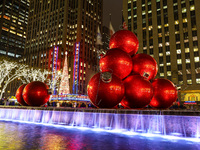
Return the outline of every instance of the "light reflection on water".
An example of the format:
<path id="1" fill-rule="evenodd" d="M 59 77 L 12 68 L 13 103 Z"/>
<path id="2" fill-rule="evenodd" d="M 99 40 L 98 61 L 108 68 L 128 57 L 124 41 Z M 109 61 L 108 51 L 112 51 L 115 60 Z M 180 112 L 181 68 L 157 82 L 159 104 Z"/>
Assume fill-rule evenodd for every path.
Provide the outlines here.
<path id="1" fill-rule="evenodd" d="M 39 125 L 32 124 L 28 124 L 13 122 L 5 122 L 1 121 L 0 124 L 0 150 L 4 149 L 19 150 L 25 150 L 29 149 L 33 150 L 37 149 L 46 150 L 58 150 L 62 149 L 75 150 L 115 150 L 113 149 L 124 150 L 130 149 L 139 150 L 172 150 L 176 149 L 187 150 L 198 150 L 200 147 L 200 143 L 194 143 L 189 141 L 179 140 L 171 140 L 163 139 L 159 137 L 147 137 L 136 135 L 125 135 L 113 133 L 103 132 L 97 132 L 90 130 L 68 129 L 70 128 L 55 127 Z"/>

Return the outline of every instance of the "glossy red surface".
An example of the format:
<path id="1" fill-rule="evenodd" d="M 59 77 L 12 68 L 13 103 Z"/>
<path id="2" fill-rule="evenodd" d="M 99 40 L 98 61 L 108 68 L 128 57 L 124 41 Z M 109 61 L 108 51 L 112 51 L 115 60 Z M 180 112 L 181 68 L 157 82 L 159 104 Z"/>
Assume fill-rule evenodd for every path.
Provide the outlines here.
<path id="1" fill-rule="evenodd" d="M 154 91 L 154 95 L 150 103 L 150 106 L 157 108 L 167 108 L 171 106 L 177 99 L 178 92 L 176 88 L 173 83 L 170 80 L 164 79 L 157 78 L 159 79 L 155 79 L 152 83 Z"/>
<path id="2" fill-rule="evenodd" d="M 101 72 L 110 72 L 114 74 L 120 78 L 121 79 L 125 78 L 126 77 L 131 73 L 132 69 L 132 61 L 131 56 L 127 53 L 121 50 L 122 49 L 114 48 L 116 49 L 111 49 L 107 51 L 106 55 L 105 55 L 100 59 L 99 63 Z"/>
<path id="3" fill-rule="evenodd" d="M 45 83 L 38 81 L 34 81 L 30 83 L 24 88 L 23 93 L 23 98 L 26 103 L 31 106 L 41 106 L 48 102 L 50 97 L 50 95 L 48 93 L 48 87 Z"/>
<path id="4" fill-rule="evenodd" d="M 124 106 L 126 108 L 142 108 L 149 104 L 151 99 L 153 96 L 153 88 L 151 84 L 148 80 L 143 77 L 139 75 L 131 75 L 124 80 L 125 94 L 124 94 L 125 96 L 121 102 L 122 106 Z"/>
<path id="5" fill-rule="evenodd" d="M 116 106 L 122 99 L 124 95 L 124 87 L 123 83 L 120 78 L 119 78 L 113 74 L 110 74 L 109 78 L 105 79 L 104 80 L 102 76 L 106 73 L 97 73 L 91 78 L 88 84 L 87 89 L 88 95 L 92 103 L 96 106 L 102 108 L 111 108 Z"/>
<path id="6" fill-rule="evenodd" d="M 17 89 L 16 94 L 16 98 L 19 103 L 23 106 L 28 106 L 28 105 L 24 100 L 22 96 L 23 89 L 24 89 L 27 84 L 24 84 L 22 85 Z"/>
<path id="7" fill-rule="evenodd" d="M 109 47 L 110 49 L 114 48 L 118 48 L 123 50 L 124 51 L 128 53 L 132 56 L 132 55 L 136 54 L 136 53 L 138 50 L 139 46 L 139 42 L 135 34 L 132 32 L 128 30 L 120 30 L 116 32 L 115 31 L 115 35 L 114 33 L 111 38 L 109 43 Z"/>
<path id="8" fill-rule="evenodd" d="M 133 65 L 133 73 L 137 74 L 141 74 L 139 75 L 143 76 L 149 80 L 150 80 L 154 79 L 157 74 L 158 70 L 157 62 L 156 62 L 154 58 L 149 55 L 145 54 L 136 54 L 136 55 L 132 57 Z"/>

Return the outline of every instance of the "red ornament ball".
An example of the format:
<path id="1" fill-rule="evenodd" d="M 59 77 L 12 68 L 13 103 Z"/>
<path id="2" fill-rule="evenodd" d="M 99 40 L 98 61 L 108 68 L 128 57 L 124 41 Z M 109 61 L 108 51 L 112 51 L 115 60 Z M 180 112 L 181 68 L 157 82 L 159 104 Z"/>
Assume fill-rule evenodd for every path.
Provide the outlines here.
<path id="1" fill-rule="evenodd" d="M 109 43 L 109 47 L 110 49 L 114 48 L 118 48 L 123 50 L 124 51 L 128 53 L 132 56 L 132 55 L 136 54 L 136 53 L 138 50 L 139 46 L 139 42 L 135 34 L 132 32 L 128 30 L 120 30 L 116 32 L 115 31 L 115 35 L 114 33 L 111 38 Z"/>
<path id="2" fill-rule="evenodd" d="M 23 98 L 28 105 L 33 106 L 41 106 L 48 102 L 50 97 L 49 93 L 48 92 L 48 87 L 45 83 L 38 81 L 34 81 L 30 83 L 24 88 L 23 93 Z"/>
<path id="3" fill-rule="evenodd" d="M 120 78 L 119 78 L 113 74 L 112 74 L 108 72 L 103 72 L 105 73 L 98 73 L 93 76 L 90 80 L 88 84 L 87 89 L 88 95 L 92 103 L 96 106 L 102 108 L 112 108 L 116 106 L 122 99 L 124 95 L 124 87 L 123 83 Z"/>
<path id="4" fill-rule="evenodd" d="M 144 77 L 148 79 L 149 80 L 150 80 L 154 79 L 157 74 L 158 70 L 157 62 L 156 62 L 154 58 L 149 55 L 145 54 L 136 54 L 136 55 L 132 57 L 133 65 L 133 73 L 138 74 L 139 74 Z"/>
<path id="5" fill-rule="evenodd" d="M 22 85 L 17 89 L 16 94 L 16 98 L 19 103 L 23 106 L 28 106 L 28 105 L 24 100 L 22 96 L 23 89 L 24 89 L 27 84 L 24 84 Z"/>
<path id="6" fill-rule="evenodd" d="M 154 95 L 150 103 L 150 106 L 157 108 L 166 108 L 170 107 L 173 103 L 174 102 L 178 99 L 177 98 L 178 93 L 176 88 L 172 82 L 170 80 L 166 79 L 162 79 L 158 78 L 159 79 L 155 79 L 152 83 L 154 92 Z"/>
<path id="7" fill-rule="evenodd" d="M 114 48 L 116 49 L 112 49 L 108 50 L 106 54 L 101 58 L 99 63 L 101 72 L 110 72 L 114 74 L 121 79 L 122 79 L 126 77 L 131 73 L 132 69 L 132 61 L 131 56 L 127 53 L 121 50 L 122 49 Z"/>
<path id="8" fill-rule="evenodd" d="M 143 77 L 139 75 L 129 75 L 124 81 L 125 91 L 125 95 L 122 101 L 121 102 L 122 106 L 124 106 L 126 108 L 142 108 L 149 104 L 151 99 L 153 96 L 153 88 L 151 84 L 148 80 Z"/>

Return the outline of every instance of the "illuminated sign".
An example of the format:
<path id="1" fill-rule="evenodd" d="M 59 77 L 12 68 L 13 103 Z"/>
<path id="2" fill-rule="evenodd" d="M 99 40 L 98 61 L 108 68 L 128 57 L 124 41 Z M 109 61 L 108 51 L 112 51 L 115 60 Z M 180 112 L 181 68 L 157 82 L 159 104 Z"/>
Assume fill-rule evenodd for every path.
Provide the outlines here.
<path id="1" fill-rule="evenodd" d="M 197 104 L 196 101 L 185 101 L 184 104 Z"/>
<path id="2" fill-rule="evenodd" d="M 54 46 L 53 53 L 52 69 L 52 81 L 53 85 L 52 86 L 54 96 L 56 93 L 56 76 L 57 68 L 58 54 L 59 47 L 58 46 Z"/>
<path id="3" fill-rule="evenodd" d="M 73 80 L 73 93 L 76 94 L 78 93 L 78 89 L 79 75 L 79 61 L 80 47 L 80 42 L 76 42 L 78 43 L 75 43 L 75 47 L 74 60 L 74 65 Z"/>
<path id="4" fill-rule="evenodd" d="M 74 101 L 72 100 L 85 101 L 90 101 L 89 97 L 87 95 L 73 94 L 67 94 L 63 95 L 52 95 L 51 101 L 52 100 L 71 100 Z"/>

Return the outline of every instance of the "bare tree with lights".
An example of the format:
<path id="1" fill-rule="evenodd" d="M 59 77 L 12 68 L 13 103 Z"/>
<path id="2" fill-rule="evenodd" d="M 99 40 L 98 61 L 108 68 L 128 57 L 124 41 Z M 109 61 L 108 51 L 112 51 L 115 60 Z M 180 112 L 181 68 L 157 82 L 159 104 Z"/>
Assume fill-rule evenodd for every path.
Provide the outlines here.
<path id="1" fill-rule="evenodd" d="M 13 72 L 13 68 L 14 69 L 19 66 L 18 65 L 16 62 L 12 62 L 5 60 L 1 60 L 0 63 L 0 84 L 1 86 L 7 76 Z"/>
<path id="2" fill-rule="evenodd" d="M 17 79 L 21 80 L 23 84 L 26 84 L 31 82 L 32 81 L 39 81 L 44 82 L 46 81 L 49 74 L 50 73 L 46 70 L 45 70 L 30 68 L 26 65 L 18 63 L 13 61 L 9 61 L 9 59 L 2 59 L 0 62 L 0 84 L 2 88 L 0 92 L 0 99 L 2 99 L 3 93 L 4 95 L 6 89 L 8 85 L 16 79 Z"/>
<path id="3" fill-rule="evenodd" d="M 23 76 L 21 76 L 20 80 L 24 83 L 29 83 L 33 81 L 39 81 L 44 82 L 46 81 L 48 76 L 50 72 L 46 70 L 37 69 L 36 67 L 36 69 L 32 68 L 28 68 L 28 66 L 26 66 L 25 70 L 24 68 Z"/>
<path id="4" fill-rule="evenodd" d="M 3 61 L 6 62 L 6 66 L 5 64 L 6 67 L 4 69 L 6 73 L 5 75 L 4 73 L 3 79 L 2 79 L 4 83 L 3 86 L 3 87 L 0 94 L 0 98 L 1 100 L 3 95 L 5 92 L 6 87 L 7 89 L 8 84 L 15 80 L 15 79 L 20 78 L 23 74 L 25 65 L 18 64 L 16 63 Z M 14 64 L 16 65 L 11 65 Z M 2 71 L 2 68 L 1 69 Z"/>

